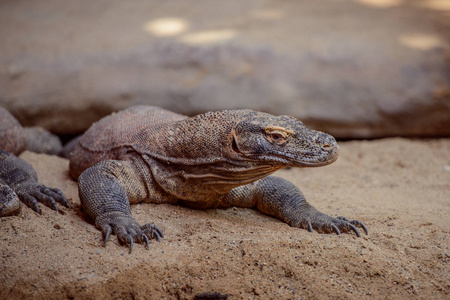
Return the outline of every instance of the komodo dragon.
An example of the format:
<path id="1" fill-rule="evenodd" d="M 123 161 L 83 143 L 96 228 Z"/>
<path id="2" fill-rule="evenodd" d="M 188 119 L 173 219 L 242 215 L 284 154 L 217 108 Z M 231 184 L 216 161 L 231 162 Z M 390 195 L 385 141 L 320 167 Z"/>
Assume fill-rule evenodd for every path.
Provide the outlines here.
<path id="1" fill-rule="evenodd" d="M 334 232 L 338 234 L 351 231 L 360 236 L 357 226 L 368 232 L 363 223 L 349 220 L 343 217 L 334 218 L 318 211 L 306 201 L 300 190 L 287 180 L 268 175 L 284 167 L 314 167 L 328 165 L 338 158 L 338 146 L 334 138 L 328 134 L 308 129 L 301 121 L 289 116 L 276 116 L 250 110 L 229 110 L 206 113 L 189 118 L 163 109 L 149 106 L 135 106 L 106 117 L 94 124 L 79 140 L 70 157 L 70 175 L 78 180 L 80 197 L 83 208 L 94 219 L 96 227 L 102 231 L 105 244 L 111 233 L 116 234 L 121 243 L 129 245 L 131 253 L 134 242 L 144 242 L 149 248 L 149 238 L 161 239 L 162 231 L 152 224 L 141 225 L 131 216 L 130 205 L 141 202 L 180 204 L 199 209 L 237 207 L 256 208 L 263 213 L 277 218 L 292 226 L 327 233 Z"/>
<path id="2" fill-rule="evenodd" d="M 57 202 L 69 208 L 70 204 L 59 189 L 55 188 L 49 188 L 39 183 L 37 175 L 31 165 L 16 156 L 25 150 L 31 144 L 33 149 L 42 149 L 54 153 L 54 147 L 48 147 L 48 142 L 53 143 L 52 138 L 49 133 L 42 129 L 35 129 L 25 130 L 13 116 L 4 108 L 0 107 L 0 217 L 16 214 L 20 211 L 20 204 L 19 200 L 24 203 L 38 213 L 41 213 L 38 202 L 42 203 L 58 212 Z"/>

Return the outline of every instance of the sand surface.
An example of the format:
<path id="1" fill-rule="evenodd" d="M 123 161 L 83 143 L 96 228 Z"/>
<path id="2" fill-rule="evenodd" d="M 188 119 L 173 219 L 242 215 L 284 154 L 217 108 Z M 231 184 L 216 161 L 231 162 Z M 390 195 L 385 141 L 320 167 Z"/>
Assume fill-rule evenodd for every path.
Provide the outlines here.
<path id="1" fill-rule="evenodd" d="M 450 139 L 429 140 L 386 139 L 373 141 L 341 142 L 341 156 L 336 163 L 323 168 L 282 170 L 276 174 L 292 181 L 302 189 L 310 203 L 320 210 L 334 216 L 342 215 L 365 222 L 370 233 L 359 238 L 352 234 L 341 235 L 310 233 L 305 230 L 294 228 L 254 210 L 237 208 L 203 211 L 168 205 L 137 204 L 132 207 L 133 214 L 140 223 L 155 222 L 164 232 L 166 237 L 160 243 L 152 241 L 148 250 L 141 244 L 136 244 L 132 254 L 113 237 L 105 247 L 102 242 L 101 234 L 81 211 L 76 183 L 68 176 L 68 161 L 57 157 L 26 152 L 20 156 L 35 167 L 42 183 L 62 190 L 73 205 L 73 210 L 62 208 L 60 214 L 42 206 L 42 216 L 24 207 L 18 216 L 0 219 L 0 299 L 193 299 L 195 295 L 207 292 L 216 292 L 229 295 L 229 299 L 398 299 L 450 299 L 450 285 Z"/>

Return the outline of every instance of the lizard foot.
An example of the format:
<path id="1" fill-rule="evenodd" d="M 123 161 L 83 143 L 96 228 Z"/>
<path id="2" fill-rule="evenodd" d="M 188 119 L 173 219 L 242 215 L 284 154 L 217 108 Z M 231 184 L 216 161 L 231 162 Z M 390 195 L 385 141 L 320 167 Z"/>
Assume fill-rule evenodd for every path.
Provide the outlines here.
<path id="1" fill-rule="evenodd" d="M 20 212 L 20 204 L 19 199 L 17 195 L 9 186 L 0 184 L 0 217 L 8 216 L 12 215 L 17 214 Z"/>
<path id="2" fill-rule="evenodd" d="M 38 202 L 42 203 L 47 206 L 56 211 L 59 212 L 57 202 L 68 208 L 71 208 L 71 205 L 60 190 L 56 188 L 49 188 L 35 181 L 31 181 L 22 184 L 16 188 L 16 192 L 20 200 L 37 213 L 41 214 L 41 211 L 38 205 Z"/>
<path id="3" fill-rule="evenodd" d="M 121 244 L 129 245 L 130 249 L 129 253 L 132 253 L 134 242 L 145 243 L 147 249 L 149 249 L 149 239 L 155 239 L 159 242 L 164 236 L 161 230 L 156 225 L 149 223 L 142 226 L 130 215 L 118 212 L 112 212 L 114 213 L 105 214 L 97 218 L 95 222 L 97 227 L 102 231 L 104 239 L 105 246 L 111 233 L 116 234 Z"/>
<path id="4" fill-rule="evenodd" d="M 317 211 L 313 214 L 301 221 L 297 227 L 303 228 L 311 232 L 315 230 L 320 233 L 331 233 L 333 232 L 339 235 L 342 233 L 353 232 L 359 237 L 361 236 L 358 227 L 363 229 L 367 236 L 368 232 L 366 226 L 362 222 L 355 220 L 350 220 L 344 217 L 339 217 L 335 218 L 322 213 Z"/>
<path id="5" fill-rule="evenodd" d="M 368 235 L 368 231 L 364 223 L 361 222 L 357 220 L 349 220 L 348 218 L 341 216 L 340 216 L 336 218 L 340 220 L 341 220 L 348 223 L 348 224 L 352 225 L 356 227 L 359 227 L 363 229 L 366 235 Z M 360 237 L 360 235 L 358 235 L 357 230 L 351 229 L 357 233 L 357 236 Z"/>

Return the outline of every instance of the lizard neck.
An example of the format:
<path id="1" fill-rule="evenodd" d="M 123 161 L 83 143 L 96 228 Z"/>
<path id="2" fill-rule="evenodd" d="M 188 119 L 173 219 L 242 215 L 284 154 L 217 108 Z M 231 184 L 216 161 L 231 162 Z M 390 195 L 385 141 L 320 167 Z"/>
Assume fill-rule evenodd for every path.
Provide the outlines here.
<path id="1" fill-rule="evenodd" d="M 232 152 L 232 130 L 235 128 L 238 121 L 238 116 L 225 111 L 219 111 L 217 112 L 211 112 L 178 121 L 165 124 L 159 128 L 156 134 L 162 142 L 154 144 L 155 137 L 148 137 L 146 143 L 138 143 L 135 147 L 137 152 L 145 154 L 163 163 L 175 164 L 186 166 L 196 166 L 213 165 L 217 163 L 229 163 L 231 168 L 233 165 L 244 166 L 246 161 Z"/>

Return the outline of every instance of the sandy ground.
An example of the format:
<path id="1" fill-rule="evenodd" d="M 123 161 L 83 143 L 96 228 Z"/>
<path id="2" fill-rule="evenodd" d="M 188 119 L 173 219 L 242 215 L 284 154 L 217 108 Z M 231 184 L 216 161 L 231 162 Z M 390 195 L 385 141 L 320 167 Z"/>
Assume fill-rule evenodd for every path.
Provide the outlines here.
<path id="1" fill-rule="evenodd" d="M 26 152 L 21 156 L 36 168 L 42 183 L 61 188 L 73 205 L 73 211 L 63 208 L 61 215 L 45 207 L 41 216 L 24 207 L 18 216 L 0 219 L 0 299 L 192 299 L 195 295 L 207 292 L 216 292 L 229 295 L 229 299 L 397 299 L 401 298 L 428 299 L 450 299 L 450 238 L 450 139 L 427 140 L 386 139 L 382 140 L 341 143 L 341 155 L 337 162 L 327 167 L 312 169 L 294 169 L 279 171 L 278 175 L 291 180 L 301 188 L 311 203 L 321 210 L 334 216 L 342 215 L 365 222 L 370 233 L 359 238 L 351 234 L 336 235 L 312 233 L 291 227 L 277 220 L 249 209 L 234 208 L 225 210 L 199 211 L 177 206 L 143 204 L 133 205 L 133 214 L 139 222 L 155 222 L 167 236 L 160 243 L 152 242 L 148 251 L 142 244 L 136 245 L 132 254 L 113 237 L 104 248 L 99 232 L 80 210 L 77 186 L 68 176 L 68 161 L 60 158 Z"/>

